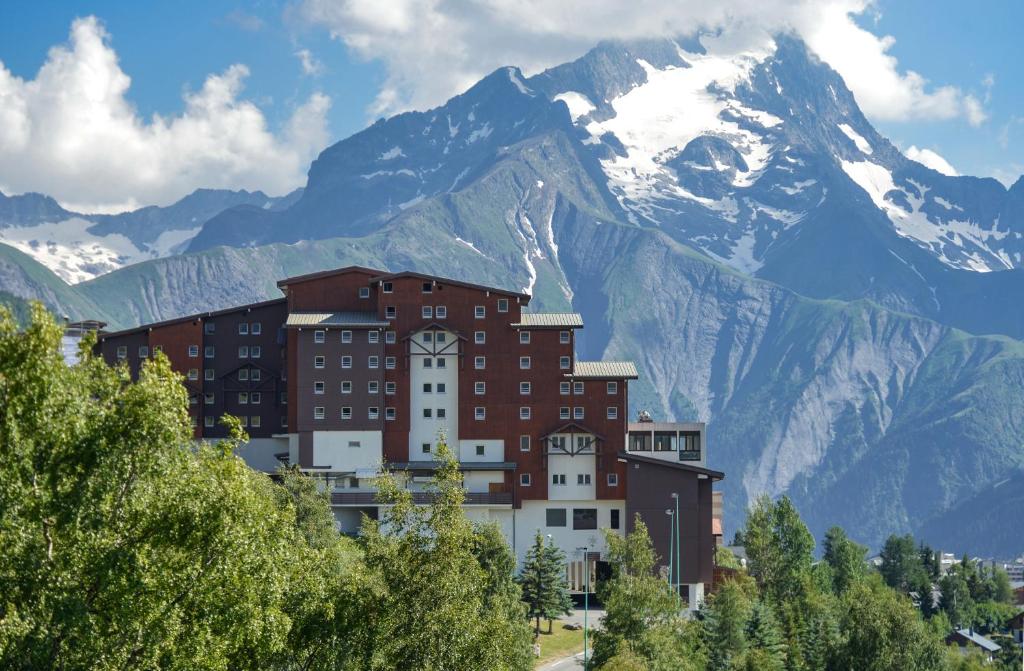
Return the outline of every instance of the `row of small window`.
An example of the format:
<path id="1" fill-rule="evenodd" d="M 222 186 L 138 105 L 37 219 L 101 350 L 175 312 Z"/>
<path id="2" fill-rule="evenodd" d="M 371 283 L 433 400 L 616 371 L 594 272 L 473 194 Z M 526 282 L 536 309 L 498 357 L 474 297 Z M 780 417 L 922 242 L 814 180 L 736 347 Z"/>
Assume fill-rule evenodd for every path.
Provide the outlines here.
<path id="1" fill-rule="evenodd" d="M 370 394 L 379 394 L 379 381 L 368 381 L 367 386 L 367 392 Z M 325 393 L 325 383 L 322 381 L 314 381 L 313 386 L 314 394 L 321 395 Z M 352 394 L 352 382 L 347 380 L 340 383 L 340 392 L 343 394 Z M 396 382 L 385 382 L 385 394 L 392 395 L 396 393 Z M 437 386 L 442 389 L 438 392 L 442 394 L 444 385 L 441 384 Z M 430 385 L 424 385 L 425 387 Z"/>
<path id="2" fill-rule="evenodd" d="M 519 333 L 519 340 L 520 344 L 530 344 L 531 340 L 531 332 L 527 330 L 521 330 Z M 560 344 L 570 344 L 571 340 L 571 333 L 567 330 L 559 331 L 559 340 Z"/>
<path id="3" fill-rule="evenodd" d="M 244 368 L 237 371 L 237 379 L 240 381 L 261 381 L 262 374 L 260 369 L 248 369 Z M 215 369 L 207 368 L 204 371 L 204 380 L 213 382 L 216 378 Z M 197 368 L 192 368 L 187 371 L 187 380 L 195 381 L 199 379 L 199 372 Z"/>
<path id="4" fill-rule="evenodd" d="M 560 419 L 571 419 L 580 420 L 585 419 L 585 411 L 584 407 L 575 407 L 571 408 L 571 416 L 569 407 L 560 407 L 559 412 Z M 519 418 L 522 420 L 529 420 L 532 416 L 531 406 L 521 406 L 519 409 Z M 618 408 L 614 406 L 609 406 L 606 410 L 606 415 L 608 419 L 618 419 Z M 480 420 L 485 419 L 485 409 L 478 406 L 475 410 L 475 419 Z"/>
<path id="5" fill-rule="evenodd" d="M 261 335 L 262 331 L 262 326 L 260 322 L 256 322 L 250 323 L 242 322 L 237 325 L 237 333 L 240 335 Z M 204 324 L 204 332 L 207 334 L 214 334 L 216 331 L 216 324 L 212 321 L 206 321 Z"/>
<path id="6" fill-rule="evenodd" d="M 576 481 L 577 486 L 587 486 L 591 485 L 591 474 L 587 473 L 578 473 Z M 552 474 L 552 486 L 565 486 L 567 483 L 566 474 Z M 618 475 L 615 473 L 607 473 L 607 485 L 613 487 L 618 485 Z"/>
<path id="7" fill-rule="evenodd" d="M 367 333 L 367 341 L 372 344 L 380 343 L 380 331 L 370 329 Z M 349 344 L 353 342 L 353 332 L 350 330 L 342 330 L 340 333 L 340 341 L 344 344 Z M 322 344 L 326 342 L 326 331 L 322 330 L 314 330 L 314 343 L 318 344 Z M 385 331 L 385 342 L 393 345 L 396 341 L 396 335 L 395 331 Z"/>
<path id="8" fill-rule="evenodd" d="M 422 443 L 421 446 L 422 453 L 426 454 L 430 454 L 432 451 L 432 447 L 431 443 Z M 475 445 L 475 452 L 476 456 L 484 456 L 486 451 L 484 445 Z"/>
<path id="9" fill-rule="evenodd" d="M 240 346 L 238 349 L 238 358 L 261 358 L 262 351 L 261 346 Z M 198 358 L 199 354 L 199 346 L 195 345 L 188 346 L 188 356 L 191 358 Z M 116 351 L 116 355 L 118 359 L 123 359 L 127 358 L 127 346 L 119 346 Z M 215 358 L 215 346 L 206 346 L 204 349 L 204 358 Z M 139 346 L 138 351 L 139 358 L 147 358 L 149 355 L 149 346 Z M 158 345 L 153 347 L 153 353 L 155 354 L 162 351 L 162 347 Z"/>
<path id="10" fill-rule="evenodd" d="M 243 405 L 257 405 L 262 403 L 262 392 L 238 392 L 238 404 Z M 204 395 L 204 405 L 213 405 L 215 402 L 215 394 L 207 391 Z M 286 398 L 284 393 L 281 394 L 282 404 L 286 404 Z"/>
<path id="11" fill-rule="evenodd" d="M 528 356 L 519 357 L 519 368 L 522 370 L 528 370 L 532 368 L 532 358 Z M 486 369 L 486 356 L 474 356 L 474 368 L 478 370 Z M 559 368 L 563 370 L 571 369 L 571 357 L 562 355 L 559 359 Z M 427 368 L 431 367 L 429 358 L 424 358 L 424 367 Z"/>
<path id="12" fill-rule="evenodd" d="M 598 528 L 597 509 L 590 508 L 584 509 L 574 508 L 572 517 L 574 530 L 592 530 Z M 567 511 L 563 508 L 547 508 L 546 513 L 546 527 L 567 527 Z M 610 509 L 609 528 L 614 529 L 620 529 L 620 509 Z"/>
<path id="13" fill-rule="evenodd" d="M 508 312 L 509 306 L 509 300 L 506 298 L 499 298 L 497 301 L 497 308 L 499 312 Z M 434 282 L 423 282 L 421 286 L 421 293 L 426 294 L 433 294 Z M 393 293 L 393 283 L 386 281 L 381 283 L 382 292 L 386 294 Z M 361 287 L 359 290 L 359 298 L 369 298 L 369 287 Z M 478 308 L 483 306 L 477 306 Z"/>
<path id="14" fill-rule="evenodd" d="M 258 416 L 238 416 L 241 426 L 247 428 L 261 428 L 261 417 L 257 415 Z M 211 428 L 217 425 L 217 418 L 212 416 L 206 416 L 204 419 L 204 428 Z M 286 420 L 282 417 L 282 427 L 287 428 Z M 192 417 L 193 425 L 194 427 L 197 423 L 195 418 Z"/>
<path id="15" fill-rule="evenodd" d="M 325 407 L 318 406 L 313 408 L 313 420 L 324 420 L 326 417 Z M 371 420 L 375 420 L 379 419 L 380 413 L 379 407 L 375 406 L 367 407 L 367 418 Z M 353 415 L 352 407 L 348 406 L 343 406 L 340 411 L 340 419 L 345 420 L 351 420 Z M 396 409 L 388 406 L 385 410 L 385 419 L 389 421 L 394 421 L 396 417 Z"/>
<path id="16" fill-rule="evenodd" d="M 376 369 L 380 367 L 380 357 L 376 355 L 372 355 L 367 357 L 367 368 Z M 341 369 L 351 369 L 353 366 L 353 357 L 350 355 L 345 355 L 340 358 Z M 314 356 L 314 368 L 323 370 L 326 366 L 326 357 L 321 355 Z M 396 357 L 389 356 L 385 358 L 385 368 L 390 370 L 396 368 Z"/>

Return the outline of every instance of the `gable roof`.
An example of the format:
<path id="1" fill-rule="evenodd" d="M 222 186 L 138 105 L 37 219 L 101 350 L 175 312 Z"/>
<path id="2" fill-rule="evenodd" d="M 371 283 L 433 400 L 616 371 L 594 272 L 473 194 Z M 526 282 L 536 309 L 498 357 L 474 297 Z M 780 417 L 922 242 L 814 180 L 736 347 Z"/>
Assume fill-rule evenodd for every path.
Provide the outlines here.
<path id="1" fill-rule="evenodd" d="M 212 311 L 199 313 L 142 325 L 118 331 L 101 333 L 97 342 L 102 342 L 108 338 L 124 336 L 157 328 L 220 316 L 285 303 L 285 297 L 271 300 Z"/>
<path id="2" fill-rule="evenodd" d="M 332 276 L 341 275 L 357 272 L 370 275 L 374 277 L 384 274 L 388 272 L 375 269 L 353 265 L 340 268 L 325 270 L 287 278 L 277 281 L 277 287 L 282 288 L 289 285 Z"/>
<path id="3" fill-rule="evenodd" d="M 619 458 L 628 462 L 632 461 L 679 470 L 691 472 L 701 475 L 705 475 L 714 480 L 721 480 L 725 477 L 723 472 L 713 470 L 681 462 L 676 462 L 644 456 L 629 452 L 623 451 L 619 453 Z"/>
<path id="4" fill-rule="evenodd" d="M 576 361 L 572 372 L 565 376 L 580 379 L 638 379 L 638 373 L 634 363 L 626 361 Z"/>
<path id="5" fill-rule="evenodd" d="M 390 323 L 378 319 L 376 313 L 370 312 L 345 311 L 332 313 L 318 312 L 292 312 L 287 315 L 286 327 L 320 326 L 329 327 L 386 327 Z"/>
<path id="6" fill-rule="evenodd" d="M 989 652 L 995 652 L 1000 650 L 1001 646 L 971 629 L 964 629 L 960 628 L 951 633 L 947 639 L 954 638 L 959 638 L 965 641 L 983 649 Z"/>
<path id="7" fill-rule="evenodd" d="M 514 328 L 584 328 L 582 316 L 578 313 L 522 313 L 519 322 L 510 325 Z"/>
<path id="8" fill-rule="evenodd" d="M 541 436 L 539 440 L 543 441 L 555 434 L 567 433 L 574 434 L 579 433 L 590 434 L 602 442 L 606 439 L 602 435 L 574 421 L 570 421 Z"/>
<path id="9" fill-rule="evenodd" d="M 466 282 L 449 278 L 412 271 L 402 271 L 388 274 L 381 274 L 373 278 L 374 282 L 384 281 L 402 278 L 417 278 L 423 280 L 427 280 L 441 284 L 445 284 L 495 293 L 520 299 L 523 304 L 527 304 L 532 296 L 528 294 L 490 286 Z"/>

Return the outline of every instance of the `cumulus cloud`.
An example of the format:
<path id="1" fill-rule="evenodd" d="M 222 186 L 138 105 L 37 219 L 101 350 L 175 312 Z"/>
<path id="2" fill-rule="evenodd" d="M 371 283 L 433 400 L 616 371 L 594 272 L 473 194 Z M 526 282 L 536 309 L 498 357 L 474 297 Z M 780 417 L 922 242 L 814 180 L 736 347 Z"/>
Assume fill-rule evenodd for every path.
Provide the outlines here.
<path id="1" fill-rule="evenodd" d="M 943 157 L 933 150 L 926 148 L 919 148 L 913 145 L 903 153 L 910 159 L 918 162 L 927 167 L 949 176 L 959 176 L 958 171 Z"/>
<path id="2" fill-rule="evenodd" d="M 0 62 L 0 189 L 8 194 L 36 190 L 52 195 L 67 207 L 84 211 L 114 211 L 144 204 L 168 204 L 199 187 L 260 189 L 277 195 L 301 185 L 310 159 L 327 143 L 326 114 L 331 101 L 324 95 L 316 93 L 295 109 L 282 130 L 273 133 L 259 107 L 239 97 L 249 70 L 243 65 L 232 65 L 222 73 L 210 75 L 199 90 L 184 94 L 184 111 L 177 116 L 141 118 L 127 97 L 131 80 L 121 69 L 101 23 L 94 16 L 73 21 L 68 44 L 53 47 L 33 80 L 17 78 Z"/>
<path id="3" fill-rule="evenodd" d="M 323 71 L 323 64 L 314 56 L 310 50 L 304 48 L 295 52 L 295 56 L 299 59 L 302 70 L 305 75 L 314 76 L 320 75 Z"/>
<path id="4" fill-rule="evenodd" d="M 920 73 L 902 70 L 889 51 L 896 40 L 890 36 L 880 37 L 858 25 L 854 19 L 871 9 L 871 0 L 722 0 L 711 4 L 702 0 L 634 0 L 628 3 L 615 0 L 408 0 L 303 0 L 300 11 L 309 21 L 323 26 L 362 58 L 382 60 L 388 75 L 371 110 L 374 115 L 432 106 L 461 91 L 488 72 L 503 65 L 518 65 L 529 74 L 579 56 L 602 38 L 628 39 L 689 34 L 697 30 L 720 30 L 749 34 L 796 31 L 820 57 L 842 74 L 867 115 L 882 120 L 945 119 L 960 117 L 975 125 L 985 121 L 984 107 L 976 98 L 952 86 L 932 86 Z"/>

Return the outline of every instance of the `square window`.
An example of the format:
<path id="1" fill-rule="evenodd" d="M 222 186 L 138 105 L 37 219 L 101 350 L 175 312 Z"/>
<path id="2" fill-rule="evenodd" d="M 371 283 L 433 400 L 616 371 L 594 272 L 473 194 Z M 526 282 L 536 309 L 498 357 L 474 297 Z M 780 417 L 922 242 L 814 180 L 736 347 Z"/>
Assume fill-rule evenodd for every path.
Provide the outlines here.
<path id="1" fill-rule="evenodd" d="M 485 407 L 478 407 L 480 406 L 474 408 L 474 416 L 475 420 L 480 421 L 485 420 L 486 416 L 486 412 Z"/>
<path id="2" fill-rule="evenodd" d="M 527 420 L 531 418 L 531 408 L 528 406 L 522 406 L 519 411 L 519 415 L 521 420 Z"/>
<path id="3" fill-rule="evenodd" d="M 369 287 L 360 287 L 358 291 L 358 298 L 363 299 L 369 298 L 370 294 L 370 290 Z"/>
<path id="4" fill-rule="evenodd" d="M 314 342 L 318 344 L 325 343 L 326 337 L 324 330 L 314 330 Z"/>
<path id="5" fill-rule="evenodd" d="M 341 330 L 341 342 L 344 344 L 348 344 L 352 342 L 352 331 L 348 330 Z"/>
<path id="6" fill-rule="evenodd" d="M 486 358 L 483 356 L 476 356 L 474 359 L 474 365 L 475 369 L 482 370 L 480 369 L 485 369 L 486 363 Z"/>
<path id="7" fill-rule="evenodd" d="M 561 356 L 559 359 L 559 363 L 560 369 L 564 370 L 569 369 L 571 364 L 570 361 L 570 357 L 566 356 Z"/>
<path id="8" fill-rule="evenodd" d="M 477 319 L 481 319 L 485 318 L 486 314 L 485 306 L 475 306 L 474 311 L 474 317 Z"/>
<path id="9" fill-rule="evenodd" d="M 529 395 L 531 392 L 531 382 L 520 382 L 520 395 Z"/>
<path id="10" fill-rule="evenodd" d="M 215 322 L 209 321 L 204 323 L 204 332 L 207 334 L 215 334 Z"/>
<path id="11" fill-rule="evenodd" d="M 392 356 L 386 356 L 385 359 L 385 369 L 392 370 L 396 368 L 396 357 Z"/>
<path id="12" fill-rule="evenodd" d="M 546 526 L 551 527 L 565 527 L 567 523 L 566 509 L 562 508 L 550 508 L 546 510 Z"/>
<path id="13" fill-rule="evenodd" d="M 485 454 L 485 446 L 483 445 L 476 445 L 475 448 L 477 457 L 478 456 L 484 456 Z"/>
<path id="14" fill-rule="evenodd" d="M 369 330 L 368 333 L 368 342 L 372 344 L 379 343 L 380 332 L 375 330 Z"/>
<path id="15" fill-rule="evenodd" d="M 368 368 L 375 369 L 379 368 L 379 356 L 373 355 L 368 357 Z"/>
<path id="16" fill-rule="evenodd" d="M 238 335 L 248 335 L 249 332 L 248 323 L 238 323 Z"/>
<path id="17" fill-rule="evenodd" d="M 526 370 L 531 368 L 531 359 L 529 356 L 519 357 L 519 365 L 520 369 Z"/>
<path id="18" fill-rule="evenodd" d="M 597 509 L 591 508 L 573 509 L 573 530 L 593 530 L 597 529 Z"/>
<path id="19" fill-rule="evenodd" d="M 425 294 L 432 293 L 432 282 L 423 282 L 421 291 Z"/>
<path id="20" fill-rule="evenodd" d="M 503 313 L 508 312 L 509 301 L 506 297 L 502 299 L 498 299 L 497 306 L 498 312 Z"/>
<path id="21" fill-rule="evenodd" d="M 446 359 L 443 357 L 438 357 L 437 359 L 437 363 L 436 367 L 439 369 L 444 368 L 446 368 Z"/>
<path id="22" fill-rule="evenodd" d="M 385 419 L 388 421 L 394 421 L 396 418 L 396 409 L 393 407 L 385 407 Z"/>
<path id="23" fill-rule="evenodd" d="M 261 346 L 252 346 L 250 349 L 251 358 L 261 358 Z"/>
<path id="24" fill-rule="evenodd" d="M 197 368 L 192 368 L 188 370 L 187 379 L 191 381 L 195 381 L 199 379 L 199 372 Z"/>
<path id="25" fill-rule="evenodd" d="M 240 392 L 238 395 L 238 403 L 242 405 L 248 404 L 248 392 Z"/>
<path id="26" fill-rule="evenodd" d="M 325 393 L 325 383 L 322 381 L 314 381 L 314 394 L 321 394 L 321 395 Z"/>
<path id="27" fill-rule="evenodd" d="M 519 332 L 519 342 L 522 344 L 529 344 L 531 341 L 531 332 L 523 330 Z"/>
<path id="28" fill-rule="evenodd" d="M 215 346 L 206 346 L 204 349 L 204 358 L 215 358 Z"/>
<path id="29" fill-rule="evenodd" d="M 250 419 L 250 426 L 253 428 L 261 428 L 261 416 L 252 416 Z"/>
<path id="30" fill-rule="evenodd" d="M 438 419 L 442 419 L 446 418 L 446 409 L 444 408 L 440 408 L 436 409 L 436 416 Z"/>
<path id="31" fill-rule="evenodd" d="M 205 416 L 204 419 L 204 427 L 211 428 L 215 426 L 215 418 L 212 416 Z"/>
<path id="32" fill-rule="evenodd" d="M 529 435 L 520 435 L 520 450 L 527 453 L 530 449 L 530 444 L 531 440 Z"/>
<path id="33" fill-rule="evenodd" d="M 314 357 L 314 368 L 321 369 L 325 368 L 325 357 L 321 355 Z"/>
<path id="34" fill-rule="evenodd" d="M 261 371 L 258 369 L 252 369 L 250 375 L 250 379 L 253 381 L 260 381 L 261 377 Z"/>
<path id="35" fill-rule="evenodd" d="M 215 369 L 210 368 L 206 368 L 204 371 L 204 380 L 211 381 L 215 380 Z"/>
<path id="36" fill-rule="evenodd" d="M 350 394 L 352 390 L 352 382 L 347 380 L 341 381 L 340 388 L 341 394 Z"/>
<path id="37" fill-rule="evenodd" d="M 325 414 L 324 407 L 316 406 L 318 407 L 314 407 L 314 420 L 322 420 L 325 418 Z"/>
<path id="38" fill-rule="evenodd" d="M 520 476 L 520 485 L 525 487 L 531 485 L 531 475 L 528 473 L 521 473 Z"/>
<path id="39" fill-rule="evenodd" d="M 610 528 L 615 530 L 620 528 L 620 509 L 611 509 L 610 512 Z M 608 483 L 613 486 L 614 486 L 617 485 L 617 481 L 614 485 L 610 482 Z M 609 474 L 610 479 L 612 475 L 616 474 Z"/>
<path id="40" fill-rule="evenodd" d="M 422 332 L 422 339 L 424 343 L 433 343 L 433 333 L 429 331 Z"/>
<path id="41" fill-rule="evenodd" d="M 199 345 L 190 345 L 188 348 L 188 356 L 191 358 L 197 358 L 199 355 Z"/>
<path id="42" fill-rule="evenodd" d="M 423 417 L 426 418 L 432 418 L 433 414 L 433 410 L 430 408 L 423 408 L 422 413 Z"/>
<path id="43" fill-rule="evenodd" d="M 283 405 L 287 405 L 287 392 L 281 392 L 280 395 L 280 404 Z"/>
<path id="44" fill-rule="evenodd" d="M 446 333 L 442 332 L 438 332 L 435 339 L 436 343 L 440 344 L 446 342 Z"/>
<path id="45" fill-rule="evenodd" d="M 352 416 L 352 408 L 349 406 L 342 406 L 340 414 L 340 418 L 343 420 L 350 420 Z"/>
<path id="46" fill-rule="evenodd" d="M 429 443 L 422 443 L 421 445 L 421 449 L 422 453 L 427 454 L 431 453 L 431 444 Z"/>
<path id="47" fill-rule="evenodd" d="M 433 387 L 432 383 L 424 383 L 423 386 L 423 393 L 432 393 L 433 391 Z"/>
<path id="48" fill-rule="evenodd" d="M 580 381 L 573 382 L 573 393 L 576 395 L 580 395 L 584 394 L 584 383 Z"/>
<path id="49" fill-rule="evenodd" d="M 127 346 L 119 346 L 116 350 L 116 355 L 118 359 L 127 359 Z"/>
<path id="50" fill-rule="evenodd" d="M 396 383 L 392 381 L 385 381 L 385 395 L 392 395 L 396 394 Z"/>
<path id="51" fill-rule="evenodd" d="M 287 417 L 282 415 L 280 423 L 281 428 L 285 428 L 285 430 L 288 426 Z"/>
<path id="52" fill-rule="evenodd" d="M 249 353 L 247 346 L 239 346 L 238 349 L 238 358 L 248 358 Z"/>
<path id="53" fill-rule="evenodd" d="M 607 482 L 608 486 L 618 486 L 618 477 L 617 473 L 607 473 Z"/>
<path id="54" fill-rule="evenodd" d="M 565 474 L 552 474 L 552 485 L 561 486 L 565 486 L 566 482 Z"/>
<path id="55" fill-rule="evenodd" d="M 486 333 L 483 331 L 476 331 L 474 334 L 474 340 L 476 344 L 485 344 L 486 340 Z"/>
<path id="56" fill-rule="evenodd" d="M 587 474 L 577 474 L 577 485 L 582 486 L 591 485 L 591 476 L 588 472 Z"/>
<path id="57" fill-rule="evenodd" d="M 436 392 L 439 394 L 444 394 L 446 391 L 446 384 L 444 383 L 438 383 L 436 386 Z"/>
<path id="58" fill-rule="evenodd" d="M 584 407 L 573 407 L 573 419 L 584 419 Z"/>
<path id="59" fill-rule="evenodd" d="M 607 419 L 614 420 L 618 418 L 618 408 L 614 406 L 608 406 L 607 409 Z"/>
<path id="60" fill-rule="evenodd" d="M 379 381 L 368 381 L 368 394 L 379 394 Z"/>
<path id="61" fill-rule="evenodd" d="M 559 383 L 559 390 L 561 395 L 570 395 L 570 383 L 567 381 L 563 381 Z"/>
<path id="62" fill-rule="evenodd" d="M 386 306 L 385 310 L 385 314 L 386 318 L 391 319 L 396 318 L 396 306 Z"/>
<path id="63" fill-rule="evenodd" d="M 383 293 L 393 293 L 393 282 L 382 282 L 382 289 Z"/>
<path id="64" fill-rule="evenodd" d="M 422 306 L 421 312 L 423 319 L 429 319 L 433 317 L 433 310 L 432 306 Z"/>
<path id="65" fill-rule="evenodd" d="M 261 392 L 250 392 L 250 404 L 261 404 Z"/>
<path id="66" fill-rule="evenodd" d="M 570 344 L 570 331 L 564 330 L 560 332 L 559 338 L 560 344 Z"/>
<path id="67" fill-rule="evenodd" d="M 389 330 L 385 332 L 385 344 L 396 344 L 396 332 Z"/>
<path id="68" fill-rule="evenodd" d="M 368 408 L 368 419 L 375 420 L 379 418 L 379 407 L 372 406 Z"/>
<path id="69" fill-rule="evenodd" d="M 612 395 L 617 394 L 618 387 L 618 383 L 614 381 L 609 381 L 611 382 L 607 382 L 607 394 Z"/>
<path id="70" fill-rule="evenodd" d="M 341 369 L 352 369 L 352 356 L 346 355 L 341 357 Z"/>
<path id="71" fill-rule="evenodd" d="M 570 407 L 560 407 L 559 413 L 562 420 L 566 420 L 570 419 Z"/>
<path id="72" fill-rule="evenodd" d="M 251 333 L 254 335 L 261 335 L 262 331 L 262 327 L 260 322 L 255 322 L 251 324 Z"/>
<path id="73" fill-rule="evenodd" d="M 435 307 L 435 314 L 436 318 L 441 319 L 447 319 L 447 311 L 446 306 L 440 305 Z"/>
<path id="74" fill-rule="evenodd" d="M 214 393 L 209 392 L 204 394 L 204 405 L 213 405 L 215 401 L 215 397 Z"/>
<path id="75" fill-rule="evenodd" d="M 484 395 L 486 392 L 486 383 L 479 381 L 474 383 L 474 393 L 477 395 Z"/>
<path id="76" fill-rule="evenodd" d="M 423 359 L 423 363 L 422 367 L 425 368 L 433 368 L 433 359 L 430 357 L 424 357 Z"/>

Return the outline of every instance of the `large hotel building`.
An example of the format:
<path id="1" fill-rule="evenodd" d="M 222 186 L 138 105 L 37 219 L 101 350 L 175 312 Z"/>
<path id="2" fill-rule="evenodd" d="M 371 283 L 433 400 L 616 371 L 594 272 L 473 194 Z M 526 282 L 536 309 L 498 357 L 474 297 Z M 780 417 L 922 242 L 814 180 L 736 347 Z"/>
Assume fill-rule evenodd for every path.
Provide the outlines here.
<path id="1" fill-rule="evenodd" d="M 100 333 L 97 349 L 110 364 L 126 362 L 135 375 L 142 360 L 161 350 L 185 379 L 196 438 L 215 440 L 226 435 L 218 420 L 226 413 L 240 418 L 251 439 L 239 452 L 252 467 L 270 472 L 288 463 L 325 480 L 340 531 L 356 533 L 363 515 L 378 516 L 373 479 L 381 468 L 400 475 L 417 500 L 426 501 L 439 436 L 443 435 L 463 470 L 467 513 L 475 520 L 497 520 L 521 562 L 537 530 L 552 537 L 569 556 L 572 582 L 581 584 L 582 566 L 593 566 L 605 550 L 602 529 L 628 531 L 636 513 L 647 523 L 663 563 L 668 563 L 676 509 L 684 595 L 695 606 L 712 577 L 715 531 L 712 521 L 712 483 L 723 474 L 707 469 L 703 424 L 627 422 L 629 381 L 638 377 L 631 361 L 578 361 L 573 344 L 583 324 L 580 314 L 528 312 L 528 294 L 411 272 L 390 273 L 361 267 L 348 267 L 280 280 L 283 298 L 156 323 L 114 333 Z"/>

